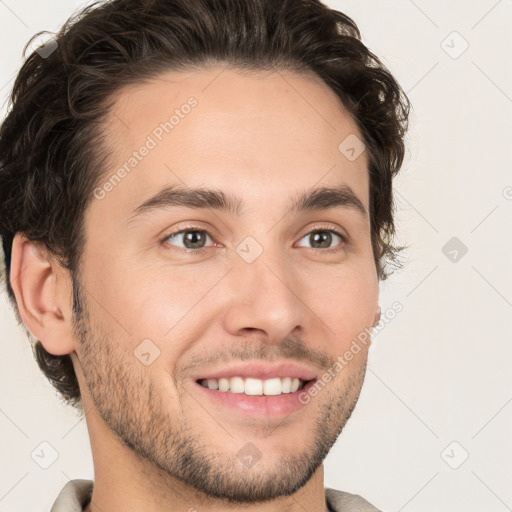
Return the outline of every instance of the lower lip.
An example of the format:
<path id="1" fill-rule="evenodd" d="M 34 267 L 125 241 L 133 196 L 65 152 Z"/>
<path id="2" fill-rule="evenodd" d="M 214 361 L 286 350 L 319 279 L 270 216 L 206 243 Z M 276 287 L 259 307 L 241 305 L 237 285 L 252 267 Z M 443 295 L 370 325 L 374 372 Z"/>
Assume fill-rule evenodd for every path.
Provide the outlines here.
<path id="1" fill-rule="evenodd" d="M 275 417 L 287 415 L 307 405 L 300 402 L 298 397 L 302 393 L 307 393 L 310 387 L 314 386 L 316 379 L 306 383 L 304 387 L 294 392 L 277 395 L 247 395 L 243 393 L 233 393 L 229 391 L 221 391 L 215 390 L 205 387 L 198 383 L 194 382 L 197 387 L 209 397 L 222 405 L 230 408 L 239 412 L 250 416 L 269 417 Z"/>

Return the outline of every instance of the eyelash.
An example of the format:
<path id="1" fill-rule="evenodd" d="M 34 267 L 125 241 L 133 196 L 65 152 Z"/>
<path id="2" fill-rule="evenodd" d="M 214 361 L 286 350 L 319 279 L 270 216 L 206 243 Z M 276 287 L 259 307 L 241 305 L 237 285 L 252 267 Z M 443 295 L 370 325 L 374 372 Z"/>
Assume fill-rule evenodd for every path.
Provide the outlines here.
<path id="1" fill-rule="evenodd" d="M 170 237 L 175 236 L 188 231 L 197 231 L 206 233 L 213 241 L 213 238 L 210 233 L 206 230 L 197 226 L 190 225 L 180 229 L 180 230 L 168 234 L 160 240 L 161 244 L 165 246 L 165 243 Z M 320 232 L 325 231 L 334 233 L 341 238 L 342 242 L 340 245 L 347 243 L 347 237 L 335 229 L 322 226 L 315 226 L 301 237 L 301 240 L 308 235 L 310 235 L 315 232 Z M 206 248 L 193 249 L 187 248 L 180 248 L 187 253 L 193 253 L 199 255 L 205 254 L 210 247 Z M 339 251 L 339 248 L 335 249 L 316 249 L 319 251 L 326 253 L 335 253 Z"/>

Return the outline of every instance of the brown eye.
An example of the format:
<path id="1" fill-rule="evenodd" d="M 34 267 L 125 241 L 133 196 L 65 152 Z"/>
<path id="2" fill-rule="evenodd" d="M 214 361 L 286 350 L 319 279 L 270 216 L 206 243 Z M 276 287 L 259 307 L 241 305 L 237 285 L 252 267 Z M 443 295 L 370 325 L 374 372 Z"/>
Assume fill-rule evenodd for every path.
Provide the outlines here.
<path id="1" fill-rule="evenodd" d="M 196 250 L 204 248 L 206 243 L 207 239 L 211 239 L 210 235 L 204 230 L 198 229 L 184 229 L 166 236 L 165 240 L 163 241 L 171 245 L 177 245 L 174 243 L 169 242 L 169 240 L 178 241 L 183 240 L 180 242 L 184 245 L 180 246 L 185 249 Z"/>
<path id="2" fill-rule="evenodd" d="M 345 237 L 341 234 L 335 230 L 331 229 L 320 229 L 316 228 L 305 235 L 302 240 L 306 239 L 312 246 L 313 249 L 330 250 L 327 252 L 334 252 L 330 245 L 338 238 L 341 242 L 345 242 Z M 340 245 L 339 243 L 336 245 Z"/>

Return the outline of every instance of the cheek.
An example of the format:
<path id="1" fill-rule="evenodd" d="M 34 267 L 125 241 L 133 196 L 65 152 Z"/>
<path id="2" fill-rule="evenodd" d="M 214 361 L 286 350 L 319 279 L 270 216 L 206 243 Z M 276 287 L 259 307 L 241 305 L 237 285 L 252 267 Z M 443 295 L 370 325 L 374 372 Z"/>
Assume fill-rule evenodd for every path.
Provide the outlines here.
<path id="1" fill-rule="evenodd" d="M 218 272 L 194 273 L 182 267 L 171 271 L 167 268 L 131 269 L 132 278 L 118 285 L 117 293 L 120 298 L 118 312 L 119 321 L 131 335 L 132 344 L 136 346 L 144 340 L 150 339 L 159 349 L 162 356 L 157 361 L 157 367 L 165 361 L 169 363 L 177 359 L 195 340 L 200 339 L 210 318 L 207 313 L 214 310 L 208 292 L 219 279 Z"/>
<path id="2" fill-rule="evenodd" d="M 135 338 L 161 338 L 190 311 L 207 288 L 208 279 L 203 283 L 187 273 L 183 267 L 174 269 L 164 265 L 149 265 L 134 258 L 117 257 L 104 259 L 105 263 L 91 268 L 88 288 L 104 309 L 102 315 L 108 317 L 107 322 L 118 324 Z"/>
<path id="3" fill-rule="evenodd" d="M 327 336 L 335 336 L 342 347 L 348 344 L 362 332 L 373 325 L 375 314 L 378 304 L 378 282 L 375 271 L 370 268 L 356 271 L 347 267 L 340 268 L 335 271 L 321 271 L 309 274 L 303 296 L 308 298 L 306 303 L 329 328 L 327 332 Z"/>
<path id="4" fill-rule="evenodd" d="M 144 319 L 144 324 L 149 325 L 155 324 L 164 328 L 163 335 L 176 324 L 184 320 L 195 308 L 209 290 L 219 279 L 219 272 L 212 268 L 208 269 L 188 268 L 181 267 L 170 269 L 165 267 L 160 270 L 153 269 L 145 273 L 145 277 L 138 278 L 140 294 L 131 292 L 135 298 L 135 307 L 140 309 L 141 315 L 137 318 L 140 320 Z"/>

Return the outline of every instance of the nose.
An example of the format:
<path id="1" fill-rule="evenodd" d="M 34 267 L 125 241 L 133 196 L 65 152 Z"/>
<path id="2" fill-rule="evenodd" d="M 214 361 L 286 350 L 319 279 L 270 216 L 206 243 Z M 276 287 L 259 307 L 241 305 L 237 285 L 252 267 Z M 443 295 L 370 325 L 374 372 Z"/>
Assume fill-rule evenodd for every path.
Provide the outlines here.
<path id="1" fill-rule="evenodd" d="M 309 317 L 308 310 L 301 297 L 301 285 L 289 264 L 285 260 L 267 259 L 262 256 L 252 263 L 241 262 L 230 272 L 229 291 L 231 299 L 227 304 L 227 308 L 224 316 L 224 327 L 231 335 L 240 336 L 258 330 L 268 344 L 278 344 L 295 331 L 299 332 L 307 328 L 305 324 Z"/>

